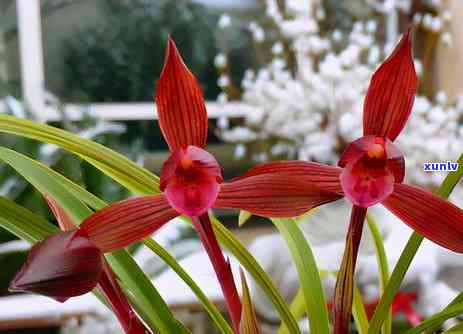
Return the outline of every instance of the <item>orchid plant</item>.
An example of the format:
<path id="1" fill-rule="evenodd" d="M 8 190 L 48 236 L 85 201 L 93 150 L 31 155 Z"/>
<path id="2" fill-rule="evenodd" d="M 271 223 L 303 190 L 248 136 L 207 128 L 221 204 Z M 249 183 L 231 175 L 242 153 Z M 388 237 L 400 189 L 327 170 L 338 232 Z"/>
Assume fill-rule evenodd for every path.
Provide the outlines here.
<path id="1" fill-rule="evenodd" d="M 142 195 L 109 205 L 44 165 L 6 148 L 0 148 L 0 159 L 14 168 L 39 190 L 47 200 L 61 228 L 60 232 L 47 222 L 6 199 L 0 200 L 0 225 L 21 237 L 34 243 L 26 262 L 11 283 L 10 290 L 37 293 L 62 301 L 98 289 L 94 292 L 113 309 L 126 333 L 158 332 L 163 333 L 187 333 L 188 329 L 178 321 L 124 248 L 138 241 L 142 241 L 173 268 L 195 292 L 214 323 L 224 333 L 260 333 L 259 324 L 243 274 L 242 281 L 243 293 L 240 299 L 229 263 L 220 247 L 220 243 L 228 249 L 263 289 L 281 315 L 281 332 L 300 333 L 296 315 L 286 304 L 256 260 L 213 215 L 213 208 L 233 208 L 274 219 L 279 230 L 286 236 L 298 267 L 306 298 L 306 309 L 311 333 L 329 333 L 328 305 L 321 290 L 320 274 L 309 246 L 292 217 L 296 217 L 316 207 L 346 197 L 353 205 L 343 261 L 337 277 L 333 322 L 333 333 L 348 333 L 353 300 L 358 331 L 366 333 L 369 320 L 357 315 L 365 312 L 361 296 L 355 297 L 354 273 L 361 233 L 368 208 L 380 203 L 423 236 L 451 250 L 463 253 L 463 211 L 449 202 L 420 188 L 403 184 L 405 159 L 393 142 L 402 130 L 410 114 L 417 85 L 411 50 L 412 34 L 409 30 L 403 37 L 392 54 L 373 75 L 365 101 L 364 136 L 348 145 L 336 167 L 313 162 L 281 161 L 259 165 L 231 181 L 223 181 L 220 166 L 214 157 L 205 150 L 207 135 L 207 113 L 200 86 L 183 61 L 173 39 L 168 40 L 164 67 L 156 89 L 156 101 L 160 127 L 170 150 L 170 155 L 164 164 L 159 179 L 133 162 L 102 146 L 53 127 L 7 116 L 0 116 L 0 131 L 27 137 L 57 145 L 76 154 L 131 190 Z M 178 216 L 192 223 L 209 257 L 221 287 L 231 322 L 231 327 L 217 310 L 166 251 L 157 245 L 148 237 L 169 221 Z M 463 307 L 457 300 L 454 305 L 416 327 L 419 331 L 438 325 Z M 442 187 L 442 195 L 448 195 L 463 174 L 462 168 L 448 176 Z M 397 291 L 391 288 L 383 296 L 377 307 L 390 307 Z M 381 324 L 385 317 L 379 314 L 376 321 Z M 396 298 L 395 310 L 401 307 Z"/>

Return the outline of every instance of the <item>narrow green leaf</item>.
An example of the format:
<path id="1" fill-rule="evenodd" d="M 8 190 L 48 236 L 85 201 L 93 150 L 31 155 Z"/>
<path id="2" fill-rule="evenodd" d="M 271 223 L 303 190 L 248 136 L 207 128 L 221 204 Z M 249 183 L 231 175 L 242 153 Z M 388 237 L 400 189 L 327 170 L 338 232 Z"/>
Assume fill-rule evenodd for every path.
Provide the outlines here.
<path id="1" fill-rule="evenodd" d="M 150 317 L 145 320 L 151 328 L 156 328 L 162 333 L 189 333 L 174 317 L 172 313 L 148 278 L 124 249 L 106 256 L 113 269 L 116 273 L 123 281 L 128 290 L 135 296 L 135 301 L 141 303 L 137 306 L 145 312 L 142 313 Z M 64 176 L 56 177 L 56 173 L 52 173 L 48 167 L 36 161 L 14 151 L 0 147 L 0 159 L 7 163 L 39 190 L 44 195 L 50 194 L 68 214 L 76 221 L 82 221 L 93 212 L 86 205 L 67 188 L 69 182 L 62 182 Z"/>
<path id="2" fill-rule="evenodd" d="M 368 334 L 377 334 L 379 331 L 387 315 L 395 296 L 399 290 L 404 277 L 423 240 L 422 236 L 415 232 L 413 232 L 406 245 L 393 271 L 383 294 L 371 320 Z M 463 154 L 459 157 L 458 162 L 459 166 L 457 171 L 451 172 L 448 174 L 437 191 L 437 195 L 447 199 L 463 175 Z"/>
<path id="3" fill-rule="evenodd" d="M 231 252 L 262 289 L 273 304 L 280 316 L 282 322 L 288 329 L 291 334 L 300 334 L 300 330 L 296 321 L 289 309 L 283 298 L 276 288 L 268 275 L 256 260 L 228 229 L 223 226 L 215 217 L 211 216 L 214 230 L 219 241 L 223 246 Z"/>
<path id="4" fill-rule="evenodd" d="M 0 196 L 0 226 L 9 231 L 18 237 L 32 244 L 40 241 L 52 234 L 59 232 L 58 228 L 46 220 L 14 202 Z"/>
<path id="5" fill-rule="evenodd" d="M 389 267 L 385 249 L 382 236 L 371 214 L 367 214 L 367 222 L 374 241 L 379 272 L 380 282 L 380 295 L 382 295 L 389 279 Z M 382 334 L 391 334 L 392 328 L 392 309 L 390 308 L 386 315 L 382 329 Z"/>
<path id="6" fill-rule="evenodd" d="M 368 319 L 365 308 L 363 302 L 362 296 L 356 284 L 354 284 L 352 314 L 359 334 L 367 334 L 369 325 L 368 323 Z"/>
<path id="7" fill-rule="evenodd" d="M 461 303 L 463 303 L 463 292 L 461 292 L 443 309 L 445 310 L 454 305 Z M 426 334 L 431 334 L 438 330 L 440 326 L 436 326 L 434 327 L 429 328 L 426 330 Z"/>
<path id="8" fill-rule="evenodd" d="M 150 238 L 144 239 L 144 244 L 165 262 L 170 268 L 174 270 L 177 274 L 191 289 L 203 305 L 204 308 L 210 317 L 221 331 L 223 333 L 233 334 L 233 331 L 220 312 L 217 308 L 207 297 L 189 275 L 179 264 L 174 257 L 173 257 L 160 245 L 154 240 Z"/>
<path id="9" fill-rule="evenodd" d="M 303 290 L 306 308 L 309 321 L 310 333 L 329 334 L 329 320 L 326 302 L 323 287 L 316 262 L 310 247 L 305 237 L 293 219 L 280 219 L 272 218 L 271 220 L 280 232 L 286 242 L 291 253 L 298 273 L 300 284 Z"/>
<path id="10" fill-rule="evenodd" d="M 61 129 L 27 120 L 7 115 L 0 115 L 0 132 L 3 132 L 44 142 L 54 144 L 79 156 L 105 173 L 115 179 L 124 186 L 137 193 L 151 193 L 159 191 L 159 181 L 158 177 L 136 164 L 126 157 L 104 146 Z"/>
<path id="11" fill-rule="evenodd" d="M 425 320 L 419 325 L 405 332 L 404 334 L 419 334 L 428 329 L 434 327 L 442 325 L 445 321 L 449 319 L 463 314 L 463 303 L 461 303 L 450 306 L 444 310 L 432 316 Z"/>

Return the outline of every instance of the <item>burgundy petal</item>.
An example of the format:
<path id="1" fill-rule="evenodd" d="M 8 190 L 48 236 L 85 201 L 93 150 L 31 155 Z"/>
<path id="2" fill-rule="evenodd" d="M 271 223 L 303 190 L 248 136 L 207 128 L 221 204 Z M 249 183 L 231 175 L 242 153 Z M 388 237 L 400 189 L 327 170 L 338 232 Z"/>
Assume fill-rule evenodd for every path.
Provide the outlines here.
<path id="1" fill-rule="evenodd" d="M 217 197 L 219 190 L 219 184 L 222 180 L 221 169 L 218 163 L 212 155 L 206 151 L 195 146 L 190 146 L 174 150 L 163 166 L 161 173 L 161 188 L 165 193 L 166 198 L 172 207 L 180 213 L 190 216 L 198 216 L 202 214 L 212 207 Z"/>
<path id="2" fill-rule="evenodd" d="M 207 139 L 207 114 L 202 91 L 194 75 L 192 74 L 184 63 L 177 49 L 174 40 L 169 37 L 164 67 L 156 88 L 156 99 L 159 122 L 164 137 L 168 144 L 171 151 L 183 147 L 190 145 L 194 145 L 200 147 L 204 147 Z"/>
<path id="3" fill-rule="evenodd" d="M 163 194 L 158 195 L 152 195 L 129 199 L 112 204 L 94 213 L 80 225 L 80 229 L 86 232 L 90 240 L 104 252 L 108 252 L 123 248 L 150 235 L 170 220 L 178 216 L 178 212 L 171 208 Z"/>
<path id="4" fill-rule="evenodd" d="M 412 52 L 412 33 L 410 29 L 404 35 L 394 51 L 389 58 L 385 60 L 372 77 L 367 93 L 364 104 L 364 112 L 363 119 L 364 135 L 384 136 L 393 141 L 399 135 L 406 123 L 411 111 L 416 91 L 418 81 L 414 67 Z"/>
<path id="5" fill-rule="evenodd" d="M 365 216 L 366 216 L 367 209 L 354 206 L 352 210 L 343 258 L 340 270 L 338 274 L 335 290 L 334 317 L 334 334 L 345 334 L 349 332 L 349 326 L 352 308 L 354 276 L 358 252 L 361 239 Z"/>
<path id="6" fill-rule="evenodd" d="M 431 193 L 416 187 L 403 184 L 396 184 L 393 193 L 381 203 L 395 215 L 417 232 L 432 241 L 446 248 L 463 254 L 463 211 L 451 203 Z"/>
<path id="7" fill-rule="evenodd" d="M 290 217 L 299 215 L 313 208 L 322 204 L 334 201 L 343 196 L 318 187 L 314 184 L 306 181 L 306 179 L 281 173 L 282 174 L 265 174 L 243 177 L 221 185 L 220 192 L 214 207 L 219 208 L 237 208 L 245 210 L 258 215 L 277 217 Z"/>
<path id="8" fill-rule="evenodd" d="M 28 255 L 26 262 L 21 269 L 16 275 L 10 285 L 10 291 L 21 291 L 37 293 L 50 297 L 62 302 L 71 297 L 84 294 L 92 290 L 97 284 L 101 276 L 102 270 L 102 254 L 100 250 L 94 246 L 82 231 L 76 230 L 77 231 L 62 232 L 58 234 L 50 236 L 33 246 Z"/>
<path id="9" fill-rule="evenodd" d="M 208 214 L 206 213 L 198 217 L 192 217 L 193 223 L 198 233 L 202 243 L 210 259 L 222 289 L 229 314 L 232 321 L 235 333 L 239 333 L 239 329 L 241 316 L 241 303 L 235 283 L 229 261 L 226 260 L 218 243 L 211 224 Z"/>
<path id="10" fill-rule="evenodd" d="M 305 182 L 317 185 L 319 188 L 339 194 L 343 195 L 343 192 L 339 181 L 339 177 L 342 170 L 341 168 L 318 163 L 296 160 L 292 160 L 288 161 L 274 161 L 258 165 L 252 168 L 242 176 L 235 179 L 236 180 L 250 176 L 264 174 L 286 174 L 292 176 L 296 176 Z"/>

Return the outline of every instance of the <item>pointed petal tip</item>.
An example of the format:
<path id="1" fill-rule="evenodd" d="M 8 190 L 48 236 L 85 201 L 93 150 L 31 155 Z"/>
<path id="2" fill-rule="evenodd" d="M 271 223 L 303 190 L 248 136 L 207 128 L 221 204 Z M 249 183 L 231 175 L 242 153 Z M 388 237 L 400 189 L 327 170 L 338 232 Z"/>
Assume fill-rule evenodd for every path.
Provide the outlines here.
<path id="1" fill-rule="evenodd" d="M 168 37 L 164 66 L 156 86 L 155 101 L 156 101 L 159 124 L 164 137 L 171 151 L 184 146 L 193 145 L 200 147 L 204 147 L 207 139 L 208 123 L 206 108 L 202 90 L 198 81 L 183 60 L 181 55 L 172 37 Z"/>

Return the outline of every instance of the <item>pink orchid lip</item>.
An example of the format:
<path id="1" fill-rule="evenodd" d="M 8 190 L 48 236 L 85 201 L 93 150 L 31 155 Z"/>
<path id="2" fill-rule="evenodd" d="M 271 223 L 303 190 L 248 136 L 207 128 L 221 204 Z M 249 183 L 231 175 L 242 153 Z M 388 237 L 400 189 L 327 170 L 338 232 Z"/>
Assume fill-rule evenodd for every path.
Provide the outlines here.
<path id="1" fill-rule="evenodd" d="M 192 216 L 199 216 L 204 213 L 213 206 L 218 196 L 220 188 L 220 184 L 223 180 L 220 166 L 214 157 L 204 149 L 190 145 L 186 147 L 174 150 L 164 164 L 161 173 L 161 190 L 163 190 L 170 205 L 181 214 Z"/>
<path id="2" fill-rule="evenodd" d="M 346 196 L 353 204 L 365 208 L 381 202 L 391 194 L 394 188 L 394 183 L 400 183 L 403 181 L 405 168 L 403 155 L 389 139 L 383 137 L 371 136 L 364 136 L 350 144 L 343 153 L 339 162 L 339 166 L 344 167 L 340 177 L 341 185 Z"/>

